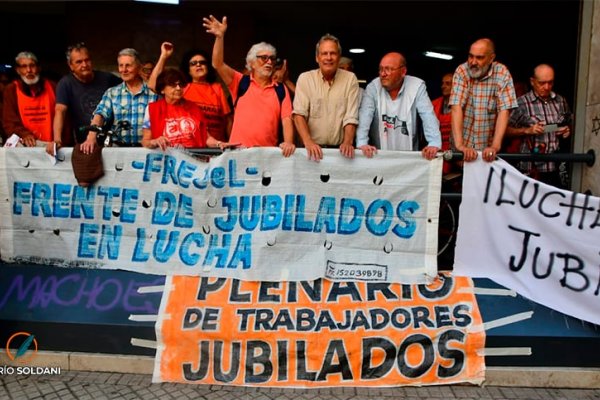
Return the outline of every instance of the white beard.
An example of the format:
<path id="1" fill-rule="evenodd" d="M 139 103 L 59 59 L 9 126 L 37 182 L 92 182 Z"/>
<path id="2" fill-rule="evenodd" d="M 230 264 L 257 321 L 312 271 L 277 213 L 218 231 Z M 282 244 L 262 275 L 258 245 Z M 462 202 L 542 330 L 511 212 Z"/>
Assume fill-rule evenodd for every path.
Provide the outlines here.
<path id="1" fill-rule="evenodd" d="M 36 75 L 35 78 L 31 79 L 29 79 L 25 77 L 21 77 L 24 82 L 28 85 L 34 85 L 38 83 L 40 78 L 40 75 Z"/>
<path id="2" fill-rule="evenodd" d="M 482 68 L 477 67 L 475 72 L 469 66 L 468 70 L 469 76 L 474 79 L 479 79 L 485 76 L 489 70 L 491 64 L 487 66 Z"/>

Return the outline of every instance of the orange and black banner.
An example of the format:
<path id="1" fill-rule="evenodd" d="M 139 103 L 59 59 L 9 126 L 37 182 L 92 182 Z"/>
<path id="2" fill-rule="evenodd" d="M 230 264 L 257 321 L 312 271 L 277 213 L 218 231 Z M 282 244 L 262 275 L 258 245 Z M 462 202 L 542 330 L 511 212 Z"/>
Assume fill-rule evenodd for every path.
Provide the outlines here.
<path id="1" fill-rule="evenodd" d="M 387 386 L 442 384 L 462 382 L 482 383 L 486 366 L 482 355 L 485 335 L 471 279 L 441 275 L 431 285 L 406 285 L 390 283 L 338 282 L 323 280 L 296 282 L 251 282 L 222 278 L 205 278 L 174 276 L 167 279 L 156 330 L 158 343 L 153 381 L 278 387 Z"/>

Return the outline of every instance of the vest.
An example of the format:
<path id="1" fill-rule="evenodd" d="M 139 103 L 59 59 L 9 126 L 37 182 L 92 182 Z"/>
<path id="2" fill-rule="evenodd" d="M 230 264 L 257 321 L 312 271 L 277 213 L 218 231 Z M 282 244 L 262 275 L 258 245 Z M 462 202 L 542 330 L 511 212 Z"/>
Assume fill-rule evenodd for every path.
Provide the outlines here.
<path id="1" fill-rule="evenodd" d="M 412 107 L 419 89 L 425 83 L 421 79 L 411 76 L 405 75 L 401 91 L 398 95 L 397 99 L 389 113 L 397 118 L 398 121 L 387 121 L 392 124 L 401 121 L 408 134 L 408 139 L 406 144 L 402 146 L 405 151 L 411 150 L 415 151 L 419 148 L 419 144 L 417 130 L 417 119 L 413 120 Z M 386 109 L 388 105 L 392 104 L 392 100 L 386 89 L 382 87 L 380 79 L 377 78 L 368 85 L 374 85 L 377 93 L 377 108 L 376 117 L 372 123 L 370 133 L 370 142 L 374 144 L 377 148 L 388 150 L 387 145 L 382 144 L 382 136 L 385 135 L 385 129 L 383 116 L 389 114 Z M 401 143 L 392 143 L 390 150 L 401 150 L 397 146 Z"/>
<path id="2" fill-rule="evenodd" d="M 37 140 L 48 142 L 53 141 L 53 124 L 55 101 L 55 93 L 48 81 L 44 80 L 44 87 L 40 95 L 34 97 L 30 97 L 23 93 L 18 82 L 16 85 L 17 101 L 20 116 L 24 127 L 33 132 Z"/>

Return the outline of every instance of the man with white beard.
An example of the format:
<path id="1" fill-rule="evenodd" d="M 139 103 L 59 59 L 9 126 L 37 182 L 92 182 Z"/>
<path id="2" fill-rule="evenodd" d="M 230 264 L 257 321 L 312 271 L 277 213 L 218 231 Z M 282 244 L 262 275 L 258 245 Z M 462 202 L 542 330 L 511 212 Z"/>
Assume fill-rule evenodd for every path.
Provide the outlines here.
<path id="1" fill-rule="evenodd" d="M 507 127 L 510 114 L 510 110 L 517 107 L 517 102 L 512 77 L 506 66 L 495 61 L 495 48 L 493 43 L 490 39 L 484 38 L 476 41 L 471 45 L 468 56 L 468 60 L 457 68 L 453 77 L 452 90 L 449 102 L 451 109 L 452 140 L 454 149 L 464 153 L 464 161 L 474 161 L 477 157 L 477 151 L 482 151 L 482 156 L 485 161 L 490 162 L 494 160 L 501 147 L 504 134 Z"/>
<path id="2" fill-rule="evenodd" d="M 23 145 L 29 147 L 34 147 L 39 141 L 41 146 L 53 140 L 52 125 L 55 107 L 55 83 L 40 77 L 41 68 L 38 63 L 38 59 L 33 53 L 25 51 L 19 53 L 15 59 L 15 69 L 20 77 L 7 86 L 4 92 L 3 126 L 8 136 L 15 134 L 19 136 Z"/>

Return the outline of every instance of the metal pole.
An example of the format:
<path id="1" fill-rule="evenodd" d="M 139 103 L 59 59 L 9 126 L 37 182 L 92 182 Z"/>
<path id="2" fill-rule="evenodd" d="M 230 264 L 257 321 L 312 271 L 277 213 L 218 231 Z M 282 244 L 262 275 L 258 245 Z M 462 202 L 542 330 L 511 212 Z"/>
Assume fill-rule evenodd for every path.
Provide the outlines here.
<path id="1" fill-rule="evenodd" d="M 549 154 L 527 153 L 501 153 L 497 154 L 497 157 L 509 161 L 522 161 L 545 162 L 568 162 L 585 163 L 590 167 L 594 165 L 595 161 L 595 151 L 591 149 L 586 153 L 553 153 Z M 444 159 L 448 161 L 459 161 L 463 159 L 463 152 L 455 152 L 450 150 L 443 153 Z"/>

